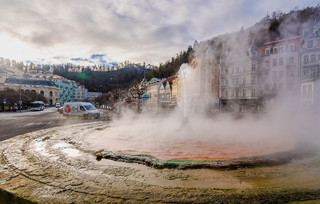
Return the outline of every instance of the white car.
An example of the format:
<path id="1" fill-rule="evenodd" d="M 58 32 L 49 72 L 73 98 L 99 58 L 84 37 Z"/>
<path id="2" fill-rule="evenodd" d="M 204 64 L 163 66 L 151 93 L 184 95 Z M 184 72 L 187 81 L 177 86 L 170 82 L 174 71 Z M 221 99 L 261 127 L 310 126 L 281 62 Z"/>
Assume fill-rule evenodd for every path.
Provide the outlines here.
<path id="1" fill-rule="evenodd" d="M 67 117 L 82 117 L 85 119 L 89 119 L 98 118 L 100 117 L 100 113 L 91 103 L 85 102 L 68 102 L 70 103 L 65 103 L 63 109 L 63 115 Z"/>

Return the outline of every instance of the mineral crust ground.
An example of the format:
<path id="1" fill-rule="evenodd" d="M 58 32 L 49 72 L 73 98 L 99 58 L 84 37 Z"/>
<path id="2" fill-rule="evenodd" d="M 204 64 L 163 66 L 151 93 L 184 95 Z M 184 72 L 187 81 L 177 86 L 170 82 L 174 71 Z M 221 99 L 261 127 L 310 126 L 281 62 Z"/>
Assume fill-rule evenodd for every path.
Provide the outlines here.
<path id="1" fill-rule="evenodd" d="M 84 137 L 90 132 L 108 128 L 108 124 L 104 122 L 93 122 L 85 124 L 80 124 L 42 130 L 18 136 L 4 141 L 0 143 L 0 203 L 106 203 L 110 202 L 151 203 L 191 202 L 206 203 L 257 203 L 320 202 L 320 157 L 317 152 L 304 157 L 292 158 L 284 162 L 271 165 L 239 165 L 235 168 L 200 168 L 196 169 L 188 168 L 155 168 L 141 164 L 129 163 L 122 157 L 121 161 L 105 159 L 97 160 L 95 154 L 109 151 L 96 148 L 85 142 Z"/>

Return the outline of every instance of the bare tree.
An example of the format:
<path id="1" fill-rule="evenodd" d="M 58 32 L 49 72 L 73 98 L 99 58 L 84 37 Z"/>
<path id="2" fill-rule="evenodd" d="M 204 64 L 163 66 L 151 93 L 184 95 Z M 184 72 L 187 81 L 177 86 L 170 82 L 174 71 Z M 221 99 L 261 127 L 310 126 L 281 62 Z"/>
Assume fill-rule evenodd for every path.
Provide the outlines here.
<path id="1" fill-rule="evenodd" d="M 137 111 L 140 112 L 141 112 L 141 105 L 142 97 L 147 90 L 147 87 L 144 80 L 143 80 L 139 83 L 137 83 L 132 86 L 128 91 L 128 100 L 130 100 L 137 103 Z"/>

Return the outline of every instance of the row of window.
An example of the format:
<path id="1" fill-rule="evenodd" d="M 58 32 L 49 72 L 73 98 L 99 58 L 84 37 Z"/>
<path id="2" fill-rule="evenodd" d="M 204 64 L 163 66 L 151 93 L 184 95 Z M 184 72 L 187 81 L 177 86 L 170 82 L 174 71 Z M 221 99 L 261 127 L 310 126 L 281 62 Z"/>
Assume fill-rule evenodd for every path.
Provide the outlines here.
<path id="1" fill-rule="evenodd" d="M 255 89 L 251 89 L 251 91 L 250 95 L 247 95 L 247 90 L 245 89 L 243 89 L 241 93 L 239 90 L 229 92 L 228 90 L 225 90 L 225 92 L 224 96 L 227 97 L 238 97 L 236 98 L 241 97 L 255 97 L 256 95 L 256 91 Z"/>
<path id="2" fill-rule="evenodd" d="M 272 87 L 270 84 L 266 84 L 264 88 L 265 88 L 266 91 L 270 91 L 271 89 L 274 90 L 280 89 L 284 88 L 284 84 L 282 83 L 274 83 L 276 82 L 272 83 Z M 292 89 L 294 86 L 293 82 L 289 81 L 287 84 L 287 88 L 290 89 Z"/>
<path id="3" fill-rule="evenodd" d="M 312 84 L 304 84 L 306 85 L 302 85 L 302 89 L 301 96 L 304 98 L 312 98 L 313 88 Z"/>
<path id="4" fill-rule="evenodd" d="M 284 65 L 284 58 L 282 57 L 278 58 L 280 59 L 274 58 L 272 60 L 272 66 Z M 289 57 L 287 60 L 287 65 L 294 65 L 294 57 Z M 270 62 L 269 60 L 265 60 L 265 65 L 266 67 L 270 67 Z"/>
<path id="5" fill-rule="evenodd" d="M 223 74 L 228 75 L 234 74 L 243 73 L 247 72 L 247 68 L 245 67 L 242 68 L 242 69 L 238 67 L 235 68 L 225 69 Z M 251 67 L 251 71 L 257 71 L 259 68 L 260 67 L 256 64 L 252 64 Z"/>
<path id="6" fill-rule="evenodd" d="M 239 85 L 240 83 L 241 78 L 240 80 L 240 78 L 235 78 L 231 80 L 225 79 L 223 84 L 227 86 L 230 85 Z M 258 81 L 257 80 L 256 76 L 251 76 L 251 83 L 254 84 Z M 247 84 L 247 78 L 245 77 L 243 78 L 242 78 L 242 84 Z M 230 83 L 232 84 L 229 84 Z"/>
<path id="7" fill-rule="evenodd" d="M 286 50 L 286 47 L 284 46 L 278 46 L 271 48 L 266 48 L 265 51 L 265 55 L 275 54 L 287 52 L 286 51 L 294 52 L 295 50 L 295 44 L 290 44 Z"/>
<path id="8" fill-rule="evenodd" d="M 319 54 L 316 56 L 315 54 L 311 54 L 309 57 L 309 55 L 305 55 L 304 58 L 304 64 L 315 63 L 316 61 L 320 61 L 320 54 Z"/>

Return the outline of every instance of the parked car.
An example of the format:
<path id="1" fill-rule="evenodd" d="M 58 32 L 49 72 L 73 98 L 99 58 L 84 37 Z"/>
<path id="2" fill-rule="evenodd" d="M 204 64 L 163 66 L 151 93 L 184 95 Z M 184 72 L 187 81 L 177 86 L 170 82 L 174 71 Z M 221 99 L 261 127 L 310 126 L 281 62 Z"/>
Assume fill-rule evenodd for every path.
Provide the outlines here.
<path id="1" fill-rule="evenodd" d="M 61 104 L 60 103 L 56 103 L 56 108 L 60 108 Z"/>

